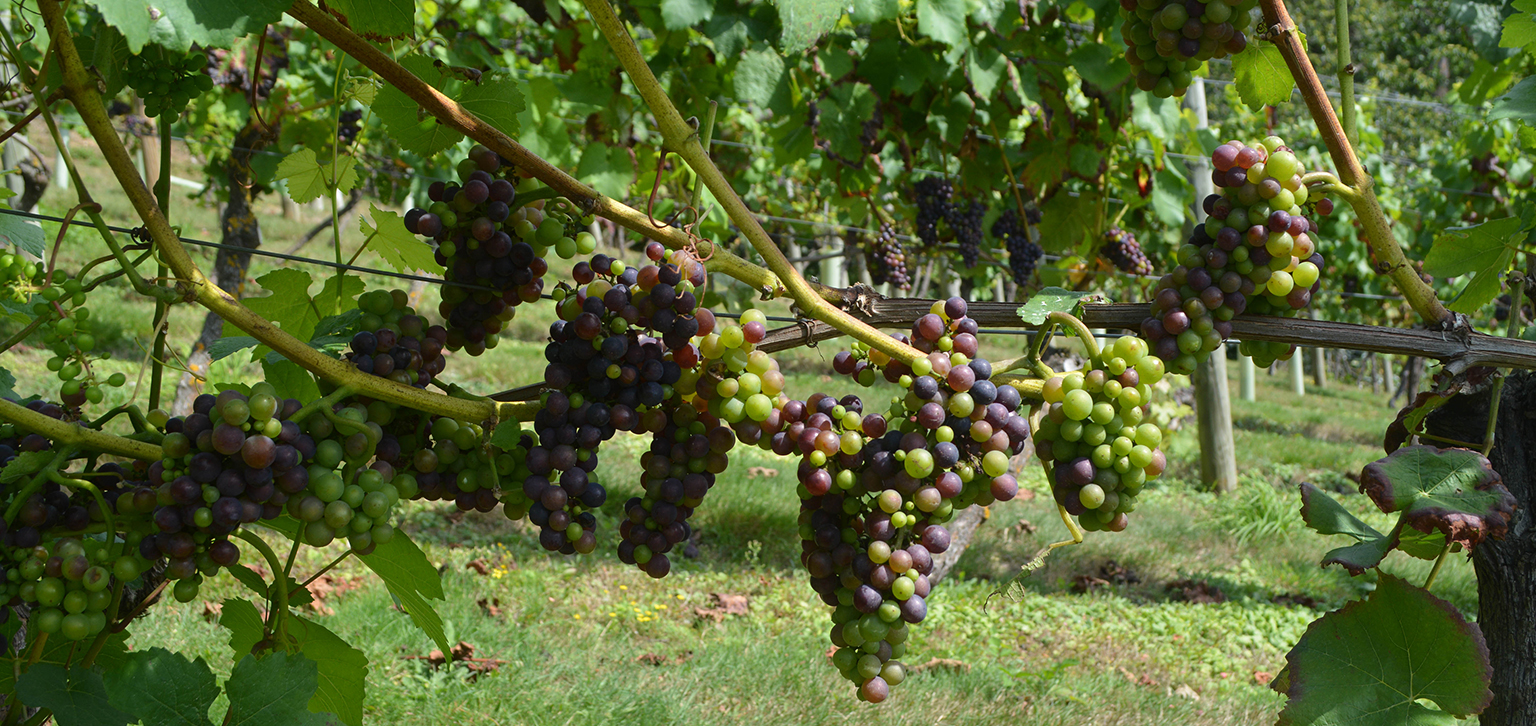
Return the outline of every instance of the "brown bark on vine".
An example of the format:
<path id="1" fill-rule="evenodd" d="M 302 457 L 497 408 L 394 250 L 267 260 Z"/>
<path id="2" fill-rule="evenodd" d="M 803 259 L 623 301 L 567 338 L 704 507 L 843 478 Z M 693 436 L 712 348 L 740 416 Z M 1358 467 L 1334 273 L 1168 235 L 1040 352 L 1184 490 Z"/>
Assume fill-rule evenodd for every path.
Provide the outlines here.
<path id="1" fill-rule="evenodd" d="M 1518 504 L 1505 539 L 1482 542 L 1472 553 L 1479 591 L 1478 623 L 1487 642 L 1493 673 L 1491 688 L 1494 695 L 1491 705 L 1479 716 L 1482 726 L 1536 726 L 1536 660 L 1530 656 L 1536 652 L 1536 530 L 1532 526 L 1532 512 L 1536 510 L 1536 420 L 1530 413 L 1536 409 L 1536 374 L 1521 372 L 1510 377 L 1503 388 L 1491 462 Z M 1456 397 L 1429 418 L 1427 429 L 1431 434 L 1472 442 L 1481 441 L 1487 426 L 1490 392 Z"/>
<path id="2" fill-rule="evenodd" d="M 253 250 L 259 247 L 261 242 L 260 223 L 252 208 L 254 199 L 251 160 L 260 150 L 276 140 L 280 129 L 252 120 L 235 136 L 226 165 L 226 182 L 228 201 L 221 218 L 222 243 L 227 246 L 218 249 L 212 279 L 220 287 L 232 293 L 237 299 L 243 297 L 244 285 Z M 191 412 L 194 399 L 201 393 L 212 361 L 207 349 L 223 335 L 224 319 L 210 311 L 206 316 L 199 337 L 190 350 L 187 359 L 187 369 L 178 384 L 172 410 L 175 415 L 185 415 Z"/>

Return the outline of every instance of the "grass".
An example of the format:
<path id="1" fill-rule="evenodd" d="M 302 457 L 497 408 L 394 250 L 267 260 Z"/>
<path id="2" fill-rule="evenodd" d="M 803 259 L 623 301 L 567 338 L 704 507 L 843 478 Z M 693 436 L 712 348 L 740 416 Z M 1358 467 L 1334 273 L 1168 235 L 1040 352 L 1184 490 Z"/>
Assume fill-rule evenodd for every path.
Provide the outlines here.
<path id="1" fill-rule="evenodd" d="M 1192 430 L 1170 443 L 1171 473 L 1146 491 L 1129 531 L 1055 551 L 1039 570 L 1016 580 L 1020 565 L 1065 533 L 1035 466 L 1022 479 L 1037 496 L 994 507 L 952 576 L 933 591 L 929 620 L 915 629 L 906 660 L 918 668 L 884 707 L 860 704 L 826 661 L 828 619 L 797 570 L 792 462 L 754 450 L 740 451 L 694 520 L 701 535 L 697 559 L 677 558 L 671 576 L 655 582 L 612 555 L 619 505 L 634 491 L 640 441 L 623 436 L 604 447 L 601 474 L 613 493 L 599 520 L 605 540 L 591 557 L 569 558 L 543 553 L 528 525 L 424 503 L 408 506 L 404 526 L 442 569 L 447 600 L 438 604 L 454 642 L 463 641 L 497 666 L 484 672 L 419 660 L 435 646 L 392 606 L 388 593 L 352 562 L 324 580 L 328 591 L 308 614 L 364 651 L 370 660 L 365 708 L 369 724 L 820 724 L 874 717 L 889 723 L 1255 724 L 1272 722 L 1284 699 L 1263 686 L 1311 620 L 1372 588 L 1371 579 L 1318 568 L 1323 552 L 1346 542 L 1318 537 L 1300 526 L 1295 485 L 1306 480 L 1339 494 L 1345 505 L 1382 529 L 1389 525 L 1344 477 L 1380 455 L 1379 439 L 1389 413 L 1372 394 L 1337 383 L 1296 400 L 1284 376 L 1260 374 L 1257 402 L 1232 401 L 1243 486 L 1236 496 L 1216 497 L 1191 484 L 1199 463 Z M 156 606 L 134 632 L 133 647 L 164 646 L 206 658 L 223 675 L 233 662 L 215 610 L 224 598 L 245 596 L 230 578 L 218 578 L 193 603 Z M 482 358 L 454 357 L 450 380 L 486 393 L 525 383 L 542 364 L 541 334 L 551 318 L 547 305 L 521 311 L 509 340 Z M 116 357 L 105 368 L 140 375 L 152 309 L 124 286 L 108 287 L 92 298 L 103 341 Z M 840 343 L 830 340 L 817 349 L 781 353 L 792 393 L 856 388 L 823 374 Z M 1476 581 L 1464 557 L 1452 557 L 1434 589 L 1467 614 L 1476 611 Z M 133 224 L 125 201 L 108 190 L 105 168 L 84 139 L 75 141 L 76 155 L 114 222 Z M 47 392 L 46 353 L 18 346 L 3 358 L 23 393 Z M 285 220 L 269 196 L 257 206 L 269 247 L 280 249 L 317 219 Z M 217 239 L 215 210 L 179 197 L 172 217 L 189 236 Z M 59 262 L 66 270 L 104 252 L 100 241 L 83 230 L 70 231 Z M 172 338 L 183 351 L 202 322 L 202 310 L 180 305 L 171 314 Z M 1394 552 L 1383 569 L 1422 583 L 1430 565 Z M 1016 354 L 1023 339 L 989 335 L 983 349 L 993 359 Z M 237 356 L 214 371 L 219 377 L 247 379 L 260 373 Z M 340 551 L 304 551 L 297 571 L 312 573 Z M 52 189 L 40 211 L 58 213 L 70 206 L 72 194 Z M 195 178 L 200 164 L 177 146 L 176 173 Z M 342 237 L 345 255 L 359 243 L 354 222 Z M 250 279 L 275 268 L 271 260 L 256 258 Z M 420 308 L 436 309 L 436 290 L 428 289 Z M 324 237 L 305 253 L 330 256 Z M 207 269 L 213 253 L 192 252 Z"/>

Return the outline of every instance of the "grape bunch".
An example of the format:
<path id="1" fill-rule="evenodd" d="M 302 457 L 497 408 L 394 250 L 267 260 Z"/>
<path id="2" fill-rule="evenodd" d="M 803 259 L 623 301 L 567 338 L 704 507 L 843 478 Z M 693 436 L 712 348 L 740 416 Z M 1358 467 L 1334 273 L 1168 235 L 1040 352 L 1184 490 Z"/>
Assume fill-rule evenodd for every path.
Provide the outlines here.
<path id="1" fill-rule="evenodd" d="M 1044 250 L 1036 243 L 1030 240 L 1028 233 L 1016 209 L 1010 207 L 1004 210 L 994 222 L 991 230 L 993 237 L 1002 240 L 1009 256 L 1009 265 L 1013 281 L 1020 286 L 1026 286 L 1034 274 Z"/>
<path id="2" fill-rule="evenodd" d="M 987 211 L 987 205 L 981 199 L 973 198 L 963 203 L 958 202 L 950 205 L 947 220 L 950 227 L 954 232 L 957 244 L 963 263 L 967 268 L 974 267 L 980 260 L 980 246 L 984 239 L 983 220 Z"/>
<path id="3" fill-rule="evenodd" d="M 45 366 L 61 380 L 59 391 L 60 402 L 75 414 L 87 402 L 96 404 L 104 400 L 106 387 L 120 387 L 126 384 L 126 375 L 120 372 L 99 378 L 91 363 L 110 358 L 110 353 L 95 354 L 96 342 L 90 308 L 86 306 L 86 295 L 81 281 L 55 269 L 50 279 L 51 283 L 39 292 L 33 305 L 33 314 L 48 321 L 41 338 L 52 354 Z"/>
<path id="4" fill-rule="evenodd" d="M 40 269 L 37 263 L 26 259 L 19 253 L 7 251 L 0 251 L 0 295 L 14 302 L 21 303 L 26 302 L 33 288 L 43 282 L 39 277 Z"/>
<path id="5" fill-rule="evenodd" d="M 540 299 L 547 266 L 543 256 L 548 245 L 565 244 L 566 214 L 546 213 L 544 200 L 527 205 L 516 205 L 516 172 L 491 151 L 477 144 L 457 168 L 462 184 L 435 182 L 428 186 L 429 206 L 425 209 L 413 208 L 403 217 L 407 231 L 433 239 L 436 261 L 445 267 L 445 284 L 439 311 L 446 323 L 448 349 L 478 355 L 498 344 L 498 334 L 513 316 L 518 305 Z"/>
<path id="6" fill-rule="evenodd" d="M 339 115 L 337 131 L 338 140 L 343 144 L 351 144 L 356 138 L 359 132 L 363 113 L 361 109 L 344 110 Z"/>
<path id="7" fill-rule="evenodd" d="M 1116 226 L 1106 231 L 1103 236 L 1103 241 L 1098 254 L 1124 273 L 1140 276 L 1152 276 L 1153 268 L 1150 261 L 1145 255 L 1139 243 L 1133 234 Z"/>
<path id="8" fill-rule="evenodd" d="M 358 305 L 363 314 L 358 323 L 359 329 L 350 342 L 350 350 L 343 356 L 362 372 L 389 379 L 404 385 L 425 388 L 446 366 L 445 349 L 449 335 L 446 329 L 439 325 L 428 326 L 425 319 L 409 306 L 409 295 L 401 290 L 374 290 L 359 296 Z"/>
<path id="9" fill-rule="evenodd" d="M 1121 27 L 1122 38 L 1127 46 L 1126 59 L 1136 71 L 1136 86 L 1161 98 L 1183 94 L 1205 61 L 1243 52 L 1249 42 L 1244 31 L 1257 0 L 1119 0 L 1127 18 Z"/>
<path id="10" fill-rule="evenodd" d="M 1159 448 L 1163 436 L 1160 428 L 1146 419 L 1152 386 L 1165 375 L 1162 359 L 1149 354 L 1146 342 L 1136 337 L 1123 335 L 1084 369 L 1047 379 L 1042 390 L 1047 410 L 1033 436 L 1037 455 L 1051 467 L 1054 498 L 1088 531 L 1124 531 L 1143 485 L 1163 473 L 1167 459 Z"/>
<path id="11" fill-rule="evenodd" d="M 144 102 L 144 114 L 151 118 L 168 115 L 173 119 L 179 117 L 191 100 L 211 90 L 215 84 L 207 72 L 208 58 L 201 49 L 190 49 L 184 54 L 175 52 L 157 44 L 150 44 L 140 53 L 128 57 L 122 72 L 124 82 L 134 90 Z"/>
<path id="12" fill-rule="evenodd" d="M 23 556 L 6 567 L 8 579 L 16 578 L 0 586 L 6 600 L 18 600 L 32 606 L 31 623 L 39 633 L 57 634 L 72 641 L 81 641 L 96 635 L 107 627 L 107 611 L 113 600 L 112 584 L 115 570 L 118 580 L 130 581 L 138 577 L 142 565 L 131 554 L 113 558 L 107 544 L 91 537 L 65 536 L 49 543 L 22 550 Z"/>
<path id="13" fill-rule="evenodd" d="M 909 289 L 911 283 L 905 247 L 897 237 L 894 223 L 882 221 L 874 239 L 865 249 L 866 259 L 874 285 L 889 283 L 894 287 L 901 290 Z"/>
<path id="14" fill-rule="evenodd" d="M 1280 138 L 1272 136 L 1250 146 L 1234 140 L 1220 146 L 1212 153 L 1213 177 L 1221 192 L 1207 197 L 1203 203 L 1209 217 L 1178 252 L 1179 267 L 1159 281 L 1150 316 L 1141 328 L 1156 354 L 1175 372 L 1187 373 L 1231 334 L 1230 318 L 1243 313 L 1292 317 L 1307 306 L 1320 284 L 1319 276 L 1325 262 L 1310 235 L 1316 231 L 1301 206 L 1310 196 L 1302 180 L 1305 169 Z M 1295 347 L 1284 343 L 1244 342 L 1241 349 L 1263 367 L 1291 356 Z"/>
<path id="15" fill-rule="evenodd" d="M 913 185 L 916 210 L 915 227 L 916 235 L 925 247 L 932 247 L 938 243 L 938 223 L 948 219 L 951 214 L 953 188 L 949 180 L 941 176 L 929 175 L 917 180 Z"/>
<path id="16" fill-rule="evenodd" d="M 966 302 L 954 298 L 939 302 L 913 326 L 911 341 L 929 354 L 908 366 L 874 350 L 864 351 L 862 362 L 883 369 L 884 376 L 907 390 L 884 414 L 867 412 L 857 395 L 838 398 L 816 394 L 803 401 L 787 400 L 773 410 L 761 425 L 767 436 L 761 444 L 782 455 L 801 454 L 798 470 L 802 559 L 813 589 L 832 610 L 833 665 L 858 688 L 859 699 L 879 703 L 906 677 L 901 661 L 910 627 L 926 618 L 933 555 L 947 550 L 951 537 L 944 525 L 959 508 L 1013 499 L 1019 484 L 1008 471 L 1010 455 L 1020 452 L 1029 440 L 1029 426 L 1020 409 L 1021 395 L 1013 386 L 993 384 L 991 365 L 976 355 L 975 321 L 966 316 Z M 847 372 L 849 356 L 833 359 L 837 372 Z"/>

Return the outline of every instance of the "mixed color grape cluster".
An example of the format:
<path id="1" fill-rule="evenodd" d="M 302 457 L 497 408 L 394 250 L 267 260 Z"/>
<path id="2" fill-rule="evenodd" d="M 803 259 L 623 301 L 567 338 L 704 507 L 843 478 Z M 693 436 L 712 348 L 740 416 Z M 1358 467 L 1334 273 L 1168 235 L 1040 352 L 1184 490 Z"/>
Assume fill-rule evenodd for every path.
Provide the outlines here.
<path id="1" fill-rule="evenodd" d="M 433 239 L 436 259 L 446 270 L 439 311 L 445 321 L 447 349 L 477 355 L 497 345 L 498 334 L 513 317 L 518 305 L 539 300 L 548 266 L 544 258 L 549 247 L 555 247 L 566 259 L 574 255 L 579 242 L 566 234 L 572 223 L 568 202 L 541 199 L 523 205 L 517 201 L 515 170 L 484 146 L 477 146 L 456 167 L 463 184 L 435 182 L 428 187 L 429 207 L 408 210 L 403 220 L 407 231 Z M 590 252 L 596 241 L 586 246 Z"/>
<path id="2" fill-rule="evenodd" d="M 871 274 L 871 281 L 877 285 L 889 283 L 896 289 L 905 290 L 910 288 L 909 266 L 905 247 L 897 236 L 894 223 L 882 221 L 875 237 L 865 248 L 866 261 Z"/>
<path id="3" fill-rule="evenodd" d="M 60 379 L 59 399 L 66 409 L 76 411 L 85 403 L 100 403 L 105 397 L 106 387 L 118 388 L 126 384 L 126 374 L 120 372 L 101 377 L 97 376 L 92 364 L 110 358 L 110 353 L 98 352 L 90 308 L 86 306 L 86 294 L 79 279 L 69 277 L 56 269 L 49 279 L 52 283 L 40 290 L 32 307 L 34 315 L 46 321 L 41 339 L 53 355 L 46 361 L 46 367 Z"/>
<path id="4" fill-rule="evenodd" d="M 1203 200 L 1209 218 L 1177 252 L 1177 267 L 1159 280 L 1149 316 L 1140 327 L 1154 354 L 1167 363 L 1169 371 L 1186 374 L 1231 336 L 1231 317 L 1243 313 L 1292 316 L 1307 307 L 1318 287 L 1324 260 L 1310 235 L 1317 230 L 1303 212 L 1310 193 L 1301 180 L 1306 170 L 1280 138 L 1271 136 L 1253 145 L 1232 141 L 1218 147 L 1212 154 L 1214 180 L 1221 191 Z M 1262 367 L 1293 355 L 1294 345 L 1244 341 L 1242 351 Z"/>
<path id="5" fill-rule="evenodd" d="M 1146 419 L 1152 386 L 1164 376 L 1163 361 L 1149 353 L 1145 340 L 1123 335 L 1081 370 L 1046 379 L 1042 397 L 1048 406 L 1034 434 L 1035 450 L 1041 461 L 1050 465 L 1054 498 L 1089 531 L 1123 531 L 1144 484 L 1164 472 L 1167 458 L 1159 448 L 1162 440 L 1161 428 Z"/>
<path id="6" fill-rule="evenodd" d="M 179 117 L 191 100 L 211 90 L 215 84 L 207 72 L 208 58 L 203 50 L 192 48 L 184 54 L 174 52 L 158 44 L 151 43 L 139 54 L 128 56 L 122 71 L 122 79 L 144 101 L 144 114 L 152 119 L 164 115 L 172 119 Z"/>
<path id="7" fill-rule="evenodd" d="M 1139 276 L 1151 276 L 1153 272 L 1152 264 L 1143 251 L 1135 235 L 1114 225 L 1104 233 L 1099 255 L 1122 272 Z"/>
<path id="8" fill-rule="evenodd" d="M 1194 73 L 1208 60 L 1242 52 L 1249 42 L 1244 30 L 1249 24 L 1249 13 L 1257 6 L 1257 0 L 1119 0 L 1127 18 L 1120 28 L 1122 38 L 1127 47 L 1126 59 L 1136 71 L 1137 87 L 1162 98 L 1183 94 L 1192 81 Z"/>

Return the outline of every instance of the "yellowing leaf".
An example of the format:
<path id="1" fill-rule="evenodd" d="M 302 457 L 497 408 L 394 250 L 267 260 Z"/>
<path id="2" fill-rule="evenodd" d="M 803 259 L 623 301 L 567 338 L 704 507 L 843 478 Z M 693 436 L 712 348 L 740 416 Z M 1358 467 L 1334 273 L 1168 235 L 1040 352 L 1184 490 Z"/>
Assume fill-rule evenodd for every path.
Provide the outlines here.
<path id="1" fill-rule="evenodd" d="M 444 268 L 436 261 L 431 247 L 405 229 L 403 219 L 393 212 L 379 209 L 376 205 L 369 204 L 373 225 L 367 217 L 359 219 L 359 228 L 368 239 L 367 246 L 398 272 L 417 271 L 424 273 L 443 274 Z"/>

